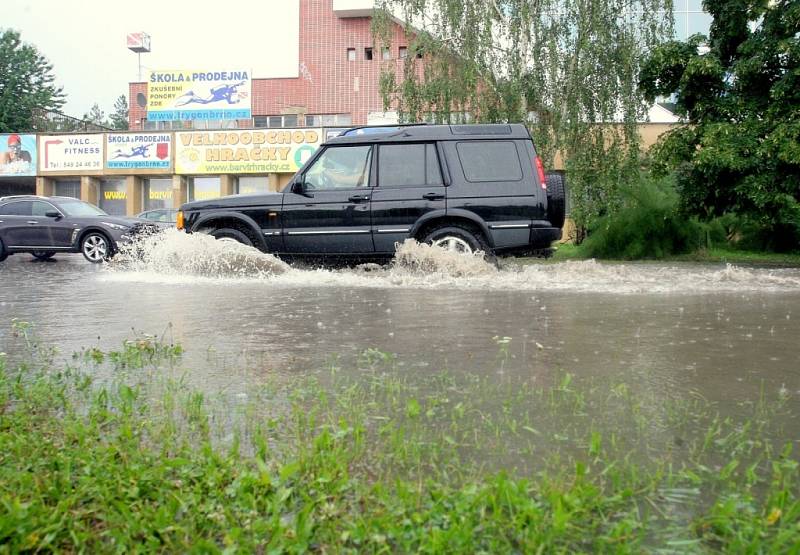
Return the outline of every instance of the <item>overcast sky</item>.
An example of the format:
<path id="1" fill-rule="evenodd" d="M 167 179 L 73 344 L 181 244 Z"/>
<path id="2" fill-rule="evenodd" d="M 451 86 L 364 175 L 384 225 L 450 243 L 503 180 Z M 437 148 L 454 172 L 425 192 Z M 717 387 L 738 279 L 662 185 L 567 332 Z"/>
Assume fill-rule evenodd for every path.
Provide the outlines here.
<path id="1" fill-rule="evenodd" d="M 137 55 L 126 48 L 126 33 L 144 31 L 151 36 L 152 53 L 142 54 L 143 80 L 147 79 L 147 69 L 247 69 L 256 77 L 297 77 L 299 62 L 298 30 L 299 26 L 299 0 L 183 0 L 139 1 L 139 9 L 126 9 L 137 4 L 113 0 L 15 0 L 1 9 L 0 28 L 13 28 L 20 32 L 23 41 L 33 44 L 52 62 L 57 82 L 63 87 L 67 97 L 64 113 L 80 117 L 96 102 L 108 114 L 117 96 L 128 93 L 128 83 L 138 79 Z"/>

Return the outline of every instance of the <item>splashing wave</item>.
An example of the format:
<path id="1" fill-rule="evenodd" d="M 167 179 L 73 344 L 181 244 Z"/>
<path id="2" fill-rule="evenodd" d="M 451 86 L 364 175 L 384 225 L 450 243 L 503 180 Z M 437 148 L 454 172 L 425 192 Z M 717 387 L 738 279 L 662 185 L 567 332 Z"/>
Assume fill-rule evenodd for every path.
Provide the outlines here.
<path id="1" fill-rule="evenodd" d="M 633 294 L 697 294 L 723 292 L 800 292 L 800 269 L 765 269 L 696 264 L 666 265 L 662 263 L 636 263 L 632 264 L 602 263 L 594 260 L 538 263 L 522 266 L 506 263 L 499 268 L 485 261 L 481 255 L 464 256 L 410 240 L 399 246 L 396 257 L 387 265 L 367 264 L 347 269 L 304 269 L 290 266 L 276 257 L 237 243 L 217 241 L 210 236 L 169 231 L 144 240 L 111 263 L 101 279 L 128 282 L 200 283 L 205 281 L 229 283 L 243 282 L 262 283 L 278 287 L 419 288 L 423 289 L 556 291 L 586 293 Z"/>

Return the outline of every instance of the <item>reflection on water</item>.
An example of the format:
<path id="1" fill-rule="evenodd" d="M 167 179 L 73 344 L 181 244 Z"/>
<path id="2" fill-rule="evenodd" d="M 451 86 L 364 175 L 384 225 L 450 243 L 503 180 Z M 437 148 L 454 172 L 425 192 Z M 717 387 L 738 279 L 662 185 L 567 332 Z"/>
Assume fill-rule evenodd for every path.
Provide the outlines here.
<path id="1" fill-rule="evenodd" d="M 534 378 L 545 381 L 566 371 L 581 377 L 624 378 L 640 389 L 678 397 L 691 390 L 734 409 L 738 401 L 755 397 L 762 387 L 800 395 L 800 322 L 800 272 L 796 269 L 748 269 L 721 265 L 605 264 L 590 261 L 497 268 L 477 259 L 450 258 L 420 245 L 406 245 L 395 265 L 337 270 L 296 270 L 267 255 L 207 242 L 205 238 L 176 234 L 140 263 L 118 263 L 105 267 L 89 266 L 79 255 L 58 255 L 54 263 L 35 263 L 26 255 L 15 255 L 0 266 L 0 350 L 12 351 L 9 323 L 14 318 L 32 322 L 43 340 L 57 345 L 64 355 L 95 344 L 109 349 L 137 331 L 159 334 L 167 330 L 186 348 L 187 381 L 210 392 L 242 392 L 271 376 L 304 374 L 322 369 L 334 361 L 345 373 L 364 349 L 372 348 L 397 354 L 396 372 L 431 374 L 446 369 L 451 373 L 476 373 L 506 380 Z"/>

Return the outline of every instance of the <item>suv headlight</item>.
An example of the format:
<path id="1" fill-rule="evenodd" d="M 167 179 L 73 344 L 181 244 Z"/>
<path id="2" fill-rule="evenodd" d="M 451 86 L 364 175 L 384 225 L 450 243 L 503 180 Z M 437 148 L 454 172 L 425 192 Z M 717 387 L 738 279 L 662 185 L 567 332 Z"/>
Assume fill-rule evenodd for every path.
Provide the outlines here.
<path id="1" fill-rule="evenodd" d="M 116 230 L 122 231 L 130 229 L 130 226 L 126 226 L 124 225 L 107 222 L 100 222 L 101 224 L 110 228 Z"/>

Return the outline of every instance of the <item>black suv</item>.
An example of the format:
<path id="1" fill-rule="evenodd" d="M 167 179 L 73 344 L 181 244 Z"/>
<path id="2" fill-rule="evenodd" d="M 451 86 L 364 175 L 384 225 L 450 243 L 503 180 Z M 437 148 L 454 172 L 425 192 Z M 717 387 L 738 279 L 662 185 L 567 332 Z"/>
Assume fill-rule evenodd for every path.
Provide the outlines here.
<path id="1" fill-rule="evenodd" d="M 132 240 L 137 233 L 158 231 L 157 225 L 139 219 L 110 216 L 94 205 L 69 197 L 43 197 L 28 195 L 0 198 L 0 261 L 5 260 L 9 254 L 26 252 L 41 260 L 49 259 L 57 252 L 81 252 L 88 261 L 94 263 L 102 262 L 114 254 L 120 244 Z"/>
<path id="2" fill-rule="evenodd" d="M 262 251 L 291 256 L 389 256 L 395 252 L 395 244 L 409 238 L 466 253 L 482 250 L 488 254 L 525 253 L 547 248 L 560 237 L 564 218 L 564 183 L 559 179 L 547 179 L 527 128 L 519 124 L 495 124 L 487 125 L 425 125 L 354 129 L 325 143 L 296 174 L 281 193 L 239 195 L 183 204 L 178 215 L 177 228 L 203 233 L 257 247 Z"/>

